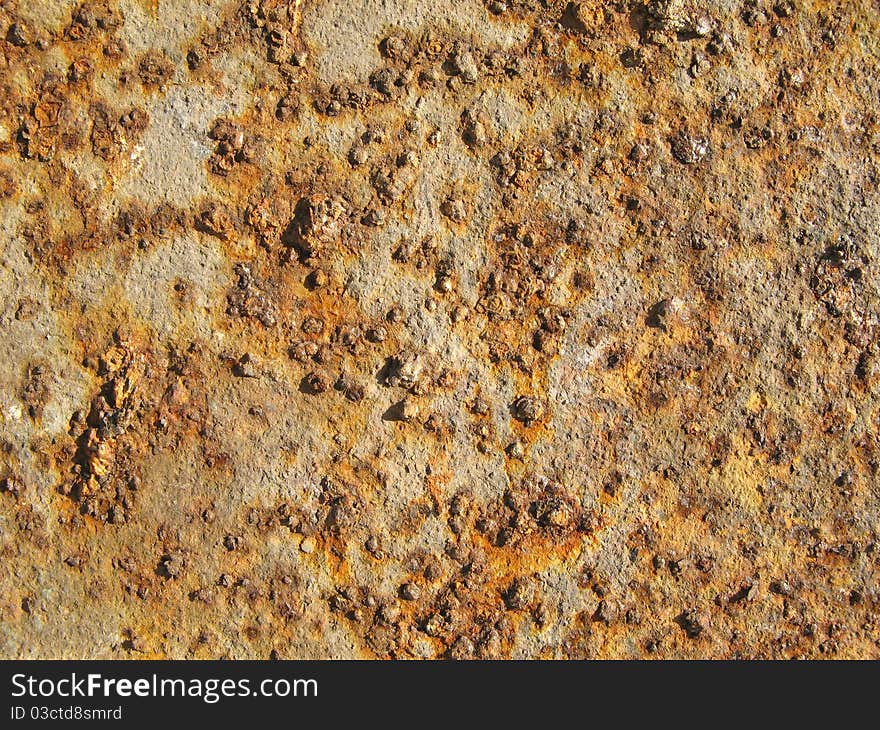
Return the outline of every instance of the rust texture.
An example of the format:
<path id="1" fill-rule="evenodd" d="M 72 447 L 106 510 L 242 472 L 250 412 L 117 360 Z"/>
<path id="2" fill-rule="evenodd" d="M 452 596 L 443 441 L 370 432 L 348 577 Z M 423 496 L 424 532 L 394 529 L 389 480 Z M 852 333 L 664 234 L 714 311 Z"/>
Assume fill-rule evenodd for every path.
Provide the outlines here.
<path id="1" fill-rule="evenodd" d="M 557 1 L 121 0 L 0 0 L 0 607 L 0 655 L 5 658 L 880 658 L 880 475 L 880 262 L 880 7 L 876 0 Z"/>

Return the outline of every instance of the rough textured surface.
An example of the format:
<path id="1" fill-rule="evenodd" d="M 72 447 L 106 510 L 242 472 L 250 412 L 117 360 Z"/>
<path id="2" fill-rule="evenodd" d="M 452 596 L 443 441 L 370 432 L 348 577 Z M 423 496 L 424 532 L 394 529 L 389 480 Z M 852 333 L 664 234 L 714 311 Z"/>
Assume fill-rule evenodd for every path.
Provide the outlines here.
<path id="1" fill-rule="evenodd" d="M 880 5 L 874 0 L 576 2 L 503 0 L 249 0 L 244 3 L 178 0 L 0 0 L 0 430 L 0 654 L 4 657 L 627 657 L 879 657 L 880 479 L 878 336 Z"/>

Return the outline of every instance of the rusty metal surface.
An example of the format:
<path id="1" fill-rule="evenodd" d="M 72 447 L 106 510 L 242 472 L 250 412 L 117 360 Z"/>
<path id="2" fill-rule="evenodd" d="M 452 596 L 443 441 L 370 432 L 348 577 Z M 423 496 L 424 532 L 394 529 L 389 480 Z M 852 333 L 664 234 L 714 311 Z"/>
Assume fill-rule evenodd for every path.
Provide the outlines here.
<path id="1" fill-rule="evenodd" d="M 612 2 L 248 0 L 1 1 L 0 6 L 0 432 L 0 655 L 7 658 L 609 657 L 879 657 L 878 324 L 880 9 L 876 0 L 752 0 Z"/>

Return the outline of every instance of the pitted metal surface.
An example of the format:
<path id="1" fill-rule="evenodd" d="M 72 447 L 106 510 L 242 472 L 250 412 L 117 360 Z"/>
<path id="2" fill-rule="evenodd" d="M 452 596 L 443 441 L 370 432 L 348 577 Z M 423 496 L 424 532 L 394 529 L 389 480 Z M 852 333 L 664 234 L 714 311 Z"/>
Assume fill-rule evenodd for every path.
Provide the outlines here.
<path id="1" fill-rule="evenodd" d="M 249 1 L 0 2 L 0 396 L 0 655 L 7 658 L 705 658 L 878 657 L 880 469 L 878 350 L 880 10 L 876 1 L 751 0 L 611 2 L 253 0 Z"/>

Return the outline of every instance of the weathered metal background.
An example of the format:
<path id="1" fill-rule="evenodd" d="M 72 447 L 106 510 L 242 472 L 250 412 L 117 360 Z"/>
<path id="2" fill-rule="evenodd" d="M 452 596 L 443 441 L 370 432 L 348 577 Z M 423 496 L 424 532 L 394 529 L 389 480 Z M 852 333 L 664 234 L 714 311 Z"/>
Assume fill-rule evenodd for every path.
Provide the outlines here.
<path id="1" fill-rule="evenodd" d="M 876 1 L 556 2 L 413 0 L 217 2 L 0 0 L 0 489 L 0 654 L 5 657 L 880 657 L 878 371 L 880 7 Z"/>

